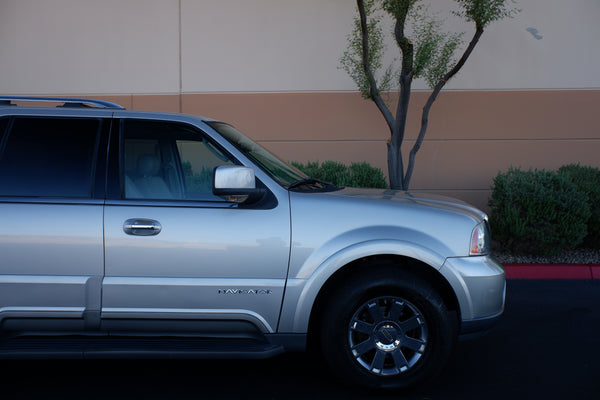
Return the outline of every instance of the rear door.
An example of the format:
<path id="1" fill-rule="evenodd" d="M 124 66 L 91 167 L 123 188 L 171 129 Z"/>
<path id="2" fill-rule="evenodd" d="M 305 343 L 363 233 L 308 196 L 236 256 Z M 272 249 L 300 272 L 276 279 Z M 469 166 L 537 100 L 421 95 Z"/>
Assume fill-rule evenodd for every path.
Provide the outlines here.
<path id="1" fill-rule="evenodd" d="M 111 167 L 118 186 L 106 205 L 105 214 L 106 271 L 102 294 L 102 324 L 106 330 L 153 330 L 170 329 L 221 332 L 234 332 L 258 329 L 263 332 L 272 332 L 276 330 L 283 294 L 289 257 L 290 225 L 288 201 L 279 199 L 272 193 L 261 203 L 249 207 L 229 203 L 212 194 L 212 175 L 214 167 L 239 163 L 234 157 L 197 127 L 189 124 L 155 120 L 123 119 L 120 123 L 120 140 L 112 144 L 114 150 Z"/>
<path id="2" fill-rule="evenodd" d="M 99 327 L 99 320 L 101 280 L 104 272 L 103 251 L 103 207 L 106 152 L 110 122 L 97 116 L 74 118 L 25 115 L 0 119 L 0 329 L 7 330 L 65 330 L 76 330 Z"/>

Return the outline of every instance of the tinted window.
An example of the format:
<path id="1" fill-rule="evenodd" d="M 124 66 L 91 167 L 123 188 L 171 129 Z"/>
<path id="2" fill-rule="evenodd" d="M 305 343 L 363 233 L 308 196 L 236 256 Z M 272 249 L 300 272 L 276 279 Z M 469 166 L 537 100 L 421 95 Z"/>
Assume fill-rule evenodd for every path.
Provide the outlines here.
<path id="1" fill-rule="evenodd" d="M 0 161 L 0 195 L 12 196 L 59 197 L 90 197 L 91 193 L 94 159 L 99 131 L 100 121 L 93 119 L 29 118 L 16 118 L 9 133 L 3 140 Z"/>
<path id="2" fill-rule="evenodd" d="M 0 144 L 1 142 L 3 137 L 7 126 L 8 124 L 8 118 L 0 118 Z"/>
<path id="3" fill-rule="evenodd" d="M 282 185 L 288 187 L 294 183 L 304 180 L 307 176 L 302 172 L 286 163 L 238 131 L 230 125 L 220 122 L 215 121 L 207 123 L 216 130 L 238 149 L 251 159 L 274 178 Z"/>
<path id="4" fill-rule="evenodd" d="M 212 176 L 214 168 L 221 165 L 229 165 L 234 164 L 231 159 L 193 127 L 181 124 L 156 121 L 125 120 L 123 125 L 124 131 L 123 148 L 124 152 L 123 163 L 125 197 L 131 199 L 144 199 L 222 201 L 219 197 L 212 195 Z"/>

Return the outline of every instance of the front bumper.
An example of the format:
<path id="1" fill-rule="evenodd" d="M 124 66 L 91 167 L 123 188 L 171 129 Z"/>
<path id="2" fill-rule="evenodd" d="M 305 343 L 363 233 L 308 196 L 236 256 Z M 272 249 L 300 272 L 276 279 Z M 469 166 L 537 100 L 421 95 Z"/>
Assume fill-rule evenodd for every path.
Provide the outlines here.
<path id="1" fill-rule="evenodd" d="M 475 335 L 479 332 L 486 332 L 500 316 L 504 309 L 506 286 L 504 268 L 490 256 L 473 256 L 471 257 L 464 257 L 448 258 L 445 262 L 440 271 L 452 286 L 457 297 L 462 321 L 461 326 L 461 334 Z"/>
<path id="2" fill-rule="evenodd" d="M 474 339 L 482 336 L 486 334 L 497 323 L 501 316 L 499 313 L 498 315 L 491 317 L 472 320 L 466 321 L 462 321 L 459 334 L 459 338 L 461 341 Z"/>

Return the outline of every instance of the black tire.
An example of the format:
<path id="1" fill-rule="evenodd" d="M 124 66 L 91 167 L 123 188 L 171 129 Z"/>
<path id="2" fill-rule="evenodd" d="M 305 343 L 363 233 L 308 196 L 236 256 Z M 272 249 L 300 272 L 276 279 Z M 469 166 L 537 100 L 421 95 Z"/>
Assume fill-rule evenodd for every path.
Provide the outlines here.
<path id="1" fill-rule="evenodd" d="M 457 336 L 457 323 L 455 313 L 449 313 L 439 294 L 425 281 L 396 267 L 378 267 L 372 266 L 359 275 L 354 275 L 342 283 L 326 304 L 321 322 L 321 352 L 334 374 L 346 383 L 367 388 L 400 389 L 412 387 L 431 379 L 441 372 L 450 356 Z"/>

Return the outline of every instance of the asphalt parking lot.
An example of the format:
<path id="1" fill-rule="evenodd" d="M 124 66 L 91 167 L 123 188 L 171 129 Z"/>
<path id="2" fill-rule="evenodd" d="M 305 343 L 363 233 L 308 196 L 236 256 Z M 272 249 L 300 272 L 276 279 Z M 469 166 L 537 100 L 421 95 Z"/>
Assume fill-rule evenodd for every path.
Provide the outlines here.
<path id="1" fill-rule="evenodd" d="M 334 382 L 323 368 L 305 354 L 290 354 L 268 360 L 222 360 L 176 361 L 146 360 L 124 361 L 113 360 L 65 361 L 2 361 L 2 399 L 105 399 L 264 399 L 399 399 L 595 399 L 600 399 L 600 280 L 509 280 L 505 315 L 494 330 L 480 339 L 460 343 L 446 371 L 432 384 L 409 393 L 384 393 L 362 392 L 340 386 Z"/>

